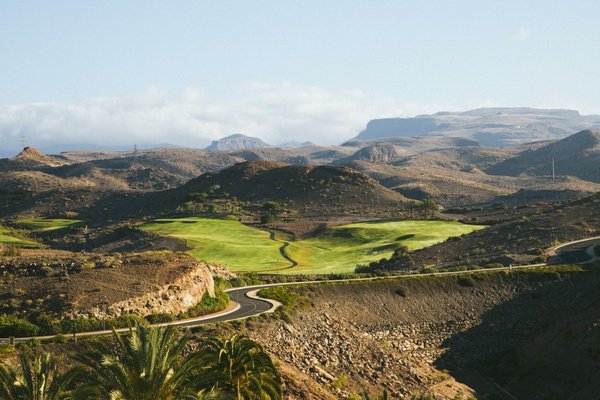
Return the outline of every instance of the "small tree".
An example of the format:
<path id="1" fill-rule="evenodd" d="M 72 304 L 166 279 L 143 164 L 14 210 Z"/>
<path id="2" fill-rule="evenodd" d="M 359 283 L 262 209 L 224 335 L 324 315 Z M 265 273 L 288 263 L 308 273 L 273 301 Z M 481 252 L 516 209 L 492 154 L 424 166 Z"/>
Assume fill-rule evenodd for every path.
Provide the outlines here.
<path id="1" fill-rule="evenodd" d="M 267 224 L 275 222 L 275 216 L 271 214 L 265 214 L 261 216 L 261 223 L 263 224 Z"/>
<path id="2" fill-rule="evenodd" d="M 434 197 L 428 196 L 425 199 L 421 200 L 420 205 L 423 211 L 423 216 L 426 220 L 433 217 L 437 204 L 433 198 Z"/>

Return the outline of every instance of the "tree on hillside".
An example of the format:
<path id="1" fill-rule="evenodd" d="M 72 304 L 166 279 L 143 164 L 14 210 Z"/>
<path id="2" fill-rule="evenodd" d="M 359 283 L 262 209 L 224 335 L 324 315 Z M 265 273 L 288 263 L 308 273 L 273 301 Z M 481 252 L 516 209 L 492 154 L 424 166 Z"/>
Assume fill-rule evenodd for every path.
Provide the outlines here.
<path id="1" fill-rule="evenodd" d="M 423 218 L 427 220 L 428 219 L 432 218 L 434 216 L 434 212 L 437 207 L 437 204 L 435 200 L 431 196 L 427 196 L 426 198 L 420 201 L 420 206 L 423 212 Z"/>
<path id="2" fill-rule="evenodd" d="M 88 399 L 92 391 L 77 385 L 76 381 L 85 374 L 81 368 L 72 368 L 61 374 L 60 363 L 49 354 L 39 355 L 32 355 L 24 353 L 20 355 L 18 365 L 11 366 L 0 365 L 0 399 L 7 400 L 57 400 Z"/>
<path id="3" fill-rule="evenodd" d="M 234 395 L 237 400 L 279 400 L 283 398 L 280 377 L 271 359 L 259 344 L 242 335 L 235 335 L 229 338 L 220 338 L 211 340 L 201 351 L 204 367 L 197 377 L 198 388 L 209 389 L 217 389 Z"/>

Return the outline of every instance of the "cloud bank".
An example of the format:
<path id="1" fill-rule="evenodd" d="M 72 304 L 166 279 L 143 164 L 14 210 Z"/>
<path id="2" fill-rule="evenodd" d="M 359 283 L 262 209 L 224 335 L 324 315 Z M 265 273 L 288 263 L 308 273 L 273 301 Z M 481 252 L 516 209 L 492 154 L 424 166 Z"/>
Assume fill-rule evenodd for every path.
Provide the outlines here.
<path id="1" fill-rule="evenodd" d="M 276 84 L 253 83 L 246 86 L 240 100 L 215 100 L 207 97 L 197 88 L 189 88 L 174 96 L 154 87 L 137 96 L 93 98 L 74 103 L 36 103 L 13 105 L 0 105 L 0 152 L 19 149 L 21 134 L 25 135 L 26 144 L 41 148 L 69 144 L 87 144 L 109 147 L 131 147 L 135 144 L 170 144 L 194 147 L 205 147 L 212 140 L 234 133 L 241 133 L 262 138 L 266 142 L 274 145 L 290 141 L 312 141 L 318 144 L 337 144 L 354 136 L 373 118 L 413 115 L 453 109 L 442 104 L 422 105 L 379 96 L 372 96 L 359 91 L 331 91 L 316 87 L 301 86 L 288 83 Z"/>

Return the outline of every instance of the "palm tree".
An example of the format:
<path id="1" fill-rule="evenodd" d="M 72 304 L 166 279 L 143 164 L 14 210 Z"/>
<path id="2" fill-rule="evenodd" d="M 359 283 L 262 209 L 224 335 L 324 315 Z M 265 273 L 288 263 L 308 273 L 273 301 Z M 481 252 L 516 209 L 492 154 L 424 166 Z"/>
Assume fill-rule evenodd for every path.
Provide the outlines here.
<path id="1" fill-rule="evenodd" d="M 125 335 L 114 334 L 116 341 L 114 348 L 104 343 L 96 342 L 90 351 L 77 359 L 90 368 L 92 373 L 90 379 L 97 384 L 101 399 L 122 400 L 177 400 L 187 398 L 208 398 L 204 395 L 193 391 L 189 380 L 201 366 L 199 356 L 196 352 L 183 357 L 183 351 L 189 339 L 186 335 L 176 338 L 172 327 L 150 328 L 139 324 Z"/>
<path id="2" fill-rule="evenodd" d="M 233 395 L 238 400 L 279 400 L 283 398 L 280 377 L 271 359 L 259 344 L 244 335 L 234 335 L 229 338 L 218 338 L 210 340 L 201 351 L 204 367 L 196 377 L 198 387 L 206 389 L 217 389 Z"/>
<path id="3" fill-rule="evenodd" d="M 64 373 L 60 373 L 60 363 L 49 354 L 32 356 L 24 353 L 19 356 L 19 364 L 12 366 L 0 365 L 0 398 L 4 400 L 67 400 L 83 398 L 87 398 L 89 391 L 76 386 L 76 380 L 83 375 L 83 370 L 79 368 L 71 368 Z"/>

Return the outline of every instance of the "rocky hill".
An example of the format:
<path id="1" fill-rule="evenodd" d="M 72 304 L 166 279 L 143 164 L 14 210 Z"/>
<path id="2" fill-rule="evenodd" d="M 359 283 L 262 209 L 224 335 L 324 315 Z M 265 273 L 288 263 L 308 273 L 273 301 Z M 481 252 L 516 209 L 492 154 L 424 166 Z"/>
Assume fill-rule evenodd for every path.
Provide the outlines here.
<path id="1" fill-rule="evenodd" d="M 355 161 L 363 161 L 379 163 L 387 163 L 398 160 L 405 153 L 402 149 L 390 144 L 377 144 L 364 147 L 359 150 L 351 156 L 337 161 L 339 163 L 345 163 Z"/>
<path id="2" fill-rule="evenodd" d="M 29 149 L 14 159 L 0 160 L 0 185 L 6 189 L 36 192 L 53 190 L 94 189 L 105 191 L 118 190 L 163 190 L 176 187 L 205 172 L 221 170 L 245 159 L 226 154 L 208 152 L 195 149 L 159 149 L 135 152 L 114 152 L 106 153 L 72 152 L 60 157 L 43 155 Z"/>
<path id="3" fill-rule="evenodd" d="M 372 120 L 367 125 L 366 129 L 359 133 L 356 139 L 361 140 L 369 140 L 391 137 L 429 136 L 437 135 L 468 138 L 476 140 L 484 146 L 496 147 L 547 139 L 560 139 L 580 130 L 600 126 L 600 116 L 582 116 L 577 111 L 567 110 L 547 110 L 528 108 L 484 108 L 463 112 L 442 112 L 430 115 L 422 115 L 411 118 L 392 118 Z"/>
<path id="4" fill-rule="evenodd" d="M 399 194 L 382 186 L 375 180 L 355 170 L 346 167 L 289 165 L 283 163 L 260 161 L 239 163 L 218 173 L 208 173 L 192 180 L 174 192 L 184 196 L 190 193 L 206 193 L 214 190 L 215 195 L 226 195 L 240 200 L 260 203 L 270 200 L 282 201 L 290 208 L 300 212 L 315 213 L 319 210 L 325 214 L 378 211 L 384 213 L 398 208 L 407 199 Z"/>
<path id="5" fill-rule="evenodd" d="M 586 198 L 560 205 L 539 204 L 526 208 L 513 209 L 504 211 L 507 222 L 498 223 L 486 229 L 412 253 L 415 262 L 421 266 L 467 265 L 472 264 L 484 265 L 488 263 L 500 262 L 505 264 L 517 262 L 521 263 L 530 262 L 543 255 L 553 244 L 600 235 L 600 193 Z"/>
<path id="6" fill-rule="evenodd" d="M 567 175 L 594 182 L 600 182 L 600 130 L 584 130 L 566 138 L 539 148 L 525 152 L 491 166 L 484 171 L 490 174 L 515 176 L 520 174 L 552 177 L 552 164 L 554 159 L 555 175 L 560 176 Z"/>
<path id="7" fill-rule="evenodd" d="M 233 134 L 218 140 L 213 141 L 211 145 L 204 150 L 211 151 L 221 151 L 242 150 L 249 149 L 271 147 L 260 139 L 255 137 L 251 137 L 241 134 Z"/>

